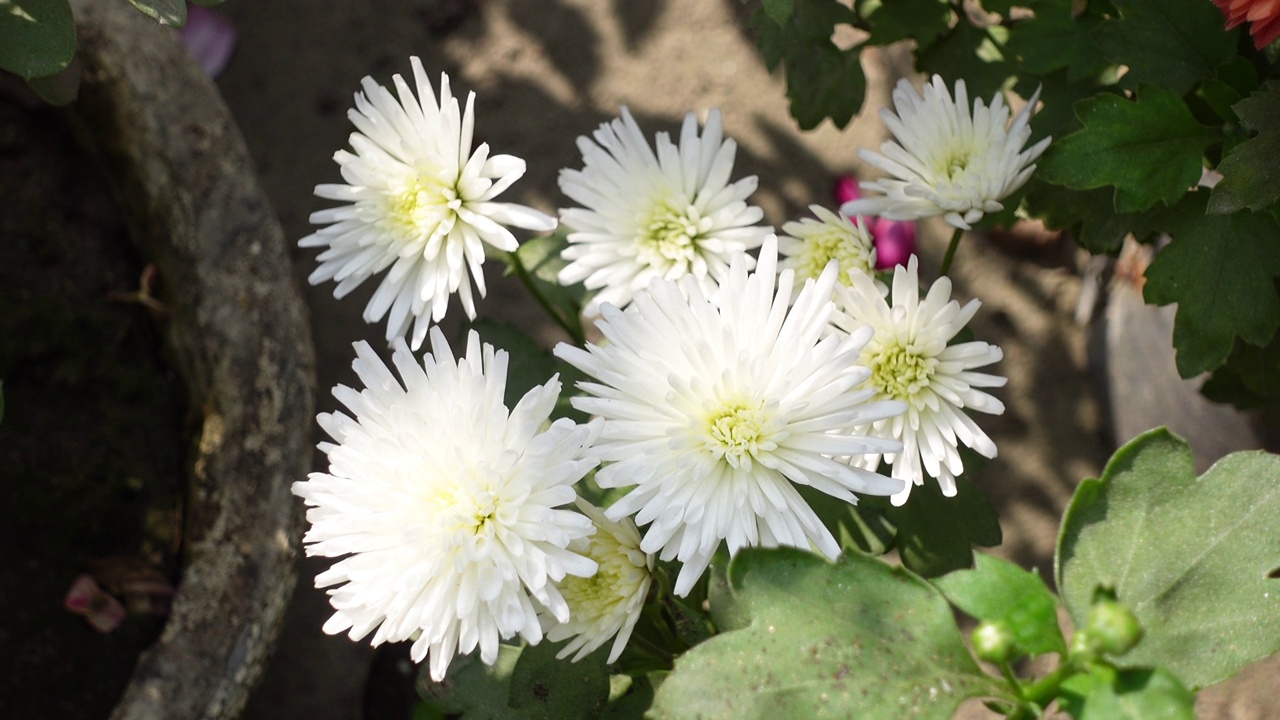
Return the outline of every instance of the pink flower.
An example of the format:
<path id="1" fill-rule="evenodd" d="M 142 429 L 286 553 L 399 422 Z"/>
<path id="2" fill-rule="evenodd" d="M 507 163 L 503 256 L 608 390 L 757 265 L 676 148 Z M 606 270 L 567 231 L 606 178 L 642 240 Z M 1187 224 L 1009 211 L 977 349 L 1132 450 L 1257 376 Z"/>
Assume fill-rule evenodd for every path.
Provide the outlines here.
<path id="1" fill-rule="evenodd" d="M 1250 31 L 1256 48 L 1261 49 L 1267 46 L 1280 37 L 1280 0 L 1212 0 L 1227 17 L 1225 28 L 1229 30 L 1247 21 L 1251 23 Z"/>
<path id="2" fill-rule="evenodd" d="M 883 270 L 906 264 L 909 258 L 916 252 L 916 227 L 914 221 L 896 221 L 870 216 L 863 218 L 871 233 L 876 251 L 876 270 Z M 837 177 L 833 187 L 833 196 L 839 206 L 860 197 L 858 182 L 854 176 L 846 174 Z"/>
<path id="3" fill-rule="evenodd" d="M 178 31 L 182 40 L 207 75 L 212 78 L 217 77 L 226 66 L 230 59 L 236 43 L 237 33 L 230 21 L 215 12 L 193 4 L 187 7 L 187 23 Z"/>

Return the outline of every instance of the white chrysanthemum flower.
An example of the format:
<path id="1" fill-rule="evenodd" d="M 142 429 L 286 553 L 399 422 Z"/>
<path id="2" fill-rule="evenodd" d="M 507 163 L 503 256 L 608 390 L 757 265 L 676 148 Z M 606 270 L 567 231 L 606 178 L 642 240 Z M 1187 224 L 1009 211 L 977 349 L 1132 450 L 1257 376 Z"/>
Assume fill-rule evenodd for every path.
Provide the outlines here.
<path id="1" fill-rule="evenodd" d="M 320 414 L 317 421 L 335 441 L 319 444 L 329 459 L 329 473 L 314 473 L 292 488 L 308 505 L 307 555 L 347 556 L 316 578 L 316 587 L 338 586 L 328 591 L 336 612 L 323 628 L 330 635 L 345 631 L 356 641 L 376 630 L 371 643 L 414 639 L 411 655 L 417 663 L 429 654 L 431 677 L 441 680 L 454 656 L 479 647 L 482 661 L 495 662 L 500 640 L 519 635 L 534 644 L 542 638 L 537 606 L 566 621 L 569 607 L 554 584 L 569 575 L 591 576 L 597 564 L 569 547 L 571 543 L 595 531 L 589 519 L 568 506 L 576 499 L 574 484 L 597 463 L 583 454 L 600 429 L 599 422 L 580 427 L 565 419 L 546 426 L 561 389 L 556 378 L 529 391 L 510 413 L 503 403 L 508 357 L 470 333 L 465 357 L 456 361 L 438 326 L 431 329 L 431 351 L 419 365 L 403 340 L 397 338 L 392 360 L 402 380 L 398 381 L 365 342 L 358 343 L 354 367 L 366 390 L 337 386 L 333 394 L 351 413 Z"/>
<path id="2" fill-rule="evenodd" d="M 894 177 L 859 183 L 862 189 L 884 194 L 852 200 L 840 207 L 848 215 L 875 215 L 893 220 L 913 220 L 940 215 L 954 228 L 968 230 L 986 214 L 1004 209 L 1000 201 L 1023 185 L 1036 168 L 1033 162 L 1051 142 L 1047 137 L 1024 151 L 1023 147 L 1031 135 L 1029 119 L 1039 99 L 1039 89 L 1008 126 L 1009 110 L 998 92 L 988 108 L 980 98 L 975 101 L 970 115 L 964 80 L 956 81 L 954 102 L 941 77 L 936 75 L 920 94 L 904 78 L 891 93 L 895 112 L 883 108 L 879 114 L 896 139 L 882 144 L 880 153 L 860 148 L 858 157 Z"/>
<path id="3" fill-rule="evenodd" d="M 723 539 L 731 554 L 748 545 L 815 547 L 832 558 L 840 552 L 837 542 L 794 487 L 802 484 L 854 504 L 854 492 L 885 496 L 902 490 L 902 482 L 838 461 L 833 457 L 897 451 L 898 442 L 855 435 L 853 428 L 901 413 L 905 407 L 899 402 L 867 402 L 875 390 L 858 388 L 870 375 L 856 361 L 872 330 L 838 336 L 828 333 L 837 268 L 832 262 L 816 281 L 808 281 L 789 309 L 794 272 L 776 273 L 777 251 L 772 235 L 764 244 L 756 272 L 748 275 L 746 258 L 738 254 L 713 301 L 691 276 L 676 282 L 656 278 L 624 311 L 605 304 L 598 326 L 607 344 L 580 349 L 561 343 L 554 352 L 596 380 L 579 384 L 592 397 L 574 397 L 573 407 L 604 418 L 605 426 L 591 452 L 606 463 L 595 476 L 602 488 L 636 486 L 605 512 L 614 521 L 634 514 L 637 524 L 648 525 L 640 549 L 682 562 L 674 592 L 687 595 Z"/>
<path id="4" fill-rule="evenodd" d="M 482 271 L 487 245 L 502 251 L 514 251 L 519 244 L 505 225 L 546 232 L 556 227 L 555 219 L 528 207 L 493 200 L 525 173 L 525 161 L 510 155 L 490 156 L 487 143 L 472 150 L 474 93 L 469 94 L 464 111 L 451 93 L 447 75 L 441 75 L 439 103 L 418 58 L 411 58 L 417 95 L 398 74 L 392 78 L 399 98 L 367 76 L 348 116 L 358 130 L 349 137 L 353 153 L 342 149 L 334 155 L 346 184 L 320 184 L 315 189 L 316 196 L 348 204 L 312 213 L 311 223 L 326 226 L 301 240 L 299 246 L 328 248 L 318 256 L 319 266 L 308 279 L 314 285 L 329 280 L 338 281 L 333 296 L 342 298 L 373 275 L 388 270 L 364 311 L 364 320 L 373 324 L 389 314 L 386 339 L 404 337 L 412 327 L 411 348 L 419 349 L 431 323 L 444 318 L 450 294 L 457 293 L 469 318 L 476 317 L 470 282 L 474 281 L 482 298 L 487 293 Z"/>
<path id="5" fill-rule="evenodd" d="M 617 522 L 609 520 L 598 508 L 579 498 L 577 505 L 597 528 L 591 537 L 576 539 L 569 545 L 571 549 L 595 561 L 600 569 L 590 577 L 568 576 L 557 584 L 570 609 L 569 622 L 563 622 L 545 616 L 546 638 L 553 642 L 573 638 L 556 656 L 561 659 L 572 654 L 575 662 L 588 655 L 610 639 L 614 640 L 607 662 L 614 663 L 623 651 L 642 612 L 652 581 L 653 556 L 640 549 L 641 537 L 633 522 L 625 517 Z"/>
<path id="6" fill-rule="evenodd" d="M 562 169 L 559 182 L 563 194 L 584 207 L 560 210 L 561 221 L 572 230 L 562 257 L 570 263 L 558 274 L 562 285 L 583 282 L 588 290 L 598 290 L 585 311 L 595 316 L 604 302 L 623 307 L 655 277 L 673 280 L 691 274 L 706 294 L 726 275 L 731 257 L 760 245 L 772 228 L 756 225 L 763 217 L 762 210 L 745 202 L 758 186 L 754 175 L 729 183 L 737 146 L 732 139 L 723 139 L 720 112 L 712 109 L 700 138 L 697 120 L 691 112 L 683 122 L 678 147 L 664 131 L 656 135 L 656 155 L 626 107 L 619 118 L 604 124 L 591 137 L 578 138 L 585 166 L 580 170 Z"/>
<path id="7" fill-rule="evenodd" d="M 891 307 L 870 278 L 854 276 L 852 286 L 836 290 L 840 310 L 833 323 L 845 332 L 859 332 L 868 325 L 875 330 L 872 339 L 863 347 L 860 362 L 871 369 L 871 383 L 877 390 L 877 399 L 903 401 L 908 405 L 905 415 L 878 420 L 863 431 L 902 443 L 903 451 L 883 455 L 892 467 L 892 476 L 907 481 L 906 488 L 891 498 L 894 506 L 906 503 L 913 485 L 922 485 L 925 472 L 936 479 L 946 497 L 956 495 L 955 477 L 964 471 L 957 444 L 962 443 L 988 458 L 996 457 L 996 445 L 964 411 L 968 410 L 1001 415 L 1005 408 L 999 400 L 978 388 L 1002 387 L 1007 379 L 973 370 L 1003 359 L 1001 349 L 980 340 L 948 345 L 975 314 L 980 303 L 975 299 L 963 306 L 950 298 L 951 282 L 945 276 L 937 280 L 921 300 L 916 256 L 911 257 L 907 267 L 895 267 Z M 853 465 L 875 470 L 882 457 L 873 454 L 853 457 Z"/>
<path id="8" fill-rule="evenodd" d="M 778 240 L 780 253 L 787 257 L 779 263 L 779 269 L 794 269 L 798 280 L 817 279 L 831 260 L 838 261 L 840 283 L 849 284 L 849 271 L 871 275 L 875 273 L 876 254 L 874 240 L 862 217 L 834 213 L 816 203 L 809 208 L 817 218 L 804 218 L 784 224 Z"/>

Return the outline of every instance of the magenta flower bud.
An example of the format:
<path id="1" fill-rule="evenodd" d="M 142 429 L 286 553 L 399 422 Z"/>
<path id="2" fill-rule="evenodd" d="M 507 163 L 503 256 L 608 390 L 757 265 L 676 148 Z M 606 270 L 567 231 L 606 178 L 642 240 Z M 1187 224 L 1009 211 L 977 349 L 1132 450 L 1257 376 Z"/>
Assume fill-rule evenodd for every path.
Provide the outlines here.
<path id="1" fill-rule="evenodd" d="M 845 174 L 837 177 L 833 185 L 833 197 L 838 205 L 857 199 L 861 197 L 857 179 L 853 175 Z"/>
<path id="2" fill-rule="evenodd" d="M 876 270 L 890 269 L 898 265 L 905 265 L 916 249 L 916 229 L 914 221 L 894 221 L 883 218 L 877 218 L 869 223 L 876 250 Z"/>
<path id="3" fill-rule="evenodd" d="M 187 23 L 178 31 L 189 51 L 207 75 L 212 78 L 217 77 L 226 66 L 230 59 L 236 43 L 237 33 L 230 21 L 215 12 L 198 5 L 188 5 Z"/>

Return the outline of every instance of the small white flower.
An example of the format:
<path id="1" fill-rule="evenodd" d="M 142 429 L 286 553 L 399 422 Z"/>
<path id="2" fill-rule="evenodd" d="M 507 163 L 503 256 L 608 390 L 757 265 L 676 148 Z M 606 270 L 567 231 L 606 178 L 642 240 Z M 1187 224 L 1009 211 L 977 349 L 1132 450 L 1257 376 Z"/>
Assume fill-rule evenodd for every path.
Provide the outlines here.
<path id="1" fill-rule="evenodd" d="M 595 535 L 574 540 L 569 548 L 597 562 L 599 569 L 595 575 L 588 577 L 568 576 L 557 584 L 570 609 L 569 621 L 563 623 L 548 617 L 546 636 L 552 642 L 573 638 L 556 656 L 560 659 L 573 654 L 572 661 L 576 662 L 614 638 L 607 662 L 614 663 L 623 651 L 642 612 L 652 581 L 653 557 L 640 549 L 641 538 L 633 521 L 624 518 L 617 522 L 611 521 L 598 508 L 579 498 L 577 505 L 596 527 Z"/>
<path id="2" fill-rule="evenodd" d="M 745 202 L 758 186 L 754 175 L 729 183 L 737 145 L 732 139 L 722 139 L 721 115 L 712 109 L 700 138 L 696 117 L 690 112 L 683 122 L 678 147 L 664 131 L 656 134 L 656 155 L 626 107 L 619 118 L 604 124 L 591 137 L 578 138 L 585 166 L 580 170 L 562 169 L 559 182 L 563 194 L 584 207 L 560 210 L 561 221 L 573 230 L 568 236 L 569 246 L 561 256 L 570 263 L 558 275 L 562 285 L 583 282 L 588 290 L 598 290 L 585 312 L 596 316 L 602 303 L 623 307 L 655 277 L 673 280 L 691 274 L 706 294 L 726 275 L 731 256 L 759 246 L 772 228 L 755 225 L 763 218 L 762 210 Z"/>
<path id="3" fill-rule="evenodd" d="M 936 75 L 920 94 L 906 79 L 900 81 L 892 94 L 895 112 L 883 108 L 879 114 L 896 139 L 882 144 L 880 153 L 861 148 L 858 157 L 894 177 L 860 183 L 861 189 L 881 192 L 883 196 L 865 197 L 847 202 L 840 209 L 848 215 L 873 215 L 895 220 L 913 220 L 939 215 L 954 228 L 968 230 L 986 214 L 1004 209 L 1000 201 L 1023 185 L 1036 168 L 1033 162 L 1051 142 L 1047 137 L 1025 150 L 1021 150 L 1032 133 L 1028 122 L 1039 97 L 1038 89 L 1006 129 L 1010 113 L 998 92 L 988 108 L 980 98 L 975 101 L 970 115 L 964 80 L 956 81 L 954 102 L 941 77 Z"/>
<path id="4" fill-rule="evenodd" d="M 832 262 L 816 281 L 808 281 L 789 309 L 794 272 L 776 273 L 776 242 L 770 237 L 764 244 L 756 273 L 748 274 L 746 257 L 738 254 L 713 301 L 691 276 L 676 282 L 656 278 L 624 311 L 605 304 L 598 326 L 607 343 L 580 349 L 561 343 L 554 353 L 596 380 L 579 384 L 591 397 L 574 397 L 573 407 L 604 418 L 605 426 L 591 452 L 606 464 L 595 477 L 603 488 L 636 486 L 605 512 L 614 521 L 634 514 L 637 524 L 648 525 L 640 549 L 683 563 L 674 590 L 687 595 L 724 539 L 731 554 L 748 545 L 815 547 L 832 558 L 840 552 L 838 544 L 794 487 L 802 484 L 854 504 L 854 492 L 883 496 L 902 491 L 902 482 L 838 461 L 833 457 L 897 451 L 899 443 L 856 435 L 852 428 L 903 412 L 902 402 L 867 402 L 874 389 L 858 389 L 870 372 L 855 363 L 871 329 L 840 337 L 828 333 L 837 268 Z"/>
<path id="5" fill-rule="evenodd" d="M 869 277 L 855 276 L 850 287 L 836 289 L 840 310 L 833 323 L 846 332 L 859 332 L 868 325 L 875 330 L 871 340 L 863 347 L 860 362 L 871 369 L 871 384 L 876 388 L 878 400 L 899 400 L 908 404 L 905 415 L 879 420 L 863 431 L 903 443 L 903 451 L 883 455 L 892 467 L 892 476 L 907 481 L 906 488 L 891 498 L 894 506 L 906 503 L 913 485 L 922 485 L 925 473 L 936 478 L 945 496 L 956 495 L 955 477 L 964 471 L 957 444 L 962 443 L 988 458 L 996 457 L 996 445 L 963 410 L 1002 415 L 1005 406 L 994 397 L 978 388 L 1002 387 L 1007 379 L 973 370 L 1003 359 L 999 347 L 978 341 L 947 345 L 976 313 L 980 303 L 975 299 L 963 306 L 950 298 L 951 282 L 945 276 L 937 280 L 921 300 L 916 256 L 912 256 L 907 267 L 895 267 L 891 307 Z M 882 458 L 873 454 L 853 458 L 854 465 L 875 470 Z"/>
<path id="6" fill-rule="evenodd" d="M 850 271 L 862 274 L 874 274 L 876 258 L 874 241 L 862 217 L 835 213 L 817 204 L 809 206 L 817 218 L 806 218 L 784 224 L 782 230 L 785 234 L 778 237 L 779 251 L 787 258 L 779 263 L 779 269 L 794 269 L 798 280 L 817 279 L 831 260 L 838 261 L 840 283 L 848 284 Z"/>
<path id="7" fill-rule="evenodd" d="M 470 333 L 465 357 L 455 361 L 439 327 L 431 328 L 431 353 L 419 364 L 402 339 L 397 339 L 392 360 L 401 378 L 399 382 L 366 343 L 357 343 L 354 368 L 366 389 L 337 386 L 333 394 L 351 413 L 320 414 L 317 421 L 334 440 L 318 446 L 329 456 L 329 473 L 314 473 L 292 488 L 308 505 L 307 555 L 346 557 L 316 578 L 316 587 L 338 586 L 328 591 L 335 613 L 323 628 L 330 635 L 345 631 L 356 641 L 375 631 L 372 644 L 413 639 L 411 654 L 416 663 L 429 654 L 431 677 L 442 680 L 453 656 L 479 648 L 483 662 L 495 662 L 500 640 L 520 635 L 533 644 L 542 637 L 537 608 L 568 621 L 568 606 L 554 584 L 569 575 L 591 576 L 597 564 L 569 547 L 595 530 L 587 517 L 566 506 L 575 500 L 574 484 L 597 463 L 582 454 L 601 428 L 598 423 L 578 427 L 566 419 L 545 425 L 561 390 L 556 378 L 529 391 L 510 413 L 503 403 L 508 357 Z"/>
<path id="8" fill-rule="evenodd" d="M 510 155 L 490 156 L 487 143 L 472 150 L 474 93 L 469 94 L 464 112 L 450 91 L 448 75 L 441 75 L 439 103 L 418 57 L 412 63 L 417 95 L 399 75 L 392 77 L 399 99 L 367 76 L 348 116 L 357 129 L 349 140 L 354 153 L 342 149 L 334 155 L 346 184 L 320 184 L 315 189 L 316 196 L 348 204 L 312 213 L 311 223 L 326 226 L 299 241 L 300 246 L 328 248 L 318 256 L 319 267 L 308 278 L 312 285 L 335 279 L 334 297 L 342 298 L 373 275 L 388 270 L 364 311 L 364 320 L 373 324 L 389 314 L 386 339 L 404 337 L 412 327 L 411 348 L 419 349 L 431 323 L 444 318 L 450 294 L 457 293 L 469 318 L 476 317 L 470 282 L 474 280 L 482 298 L 487 293 L 482 271 L 487 245 L 510 253 L 519 243 L 505 225 L 540 231 L 555 229 L 556 219 L 522 205 L 494 202 L 495 198 L 525 173 L 525 161 Z"/>

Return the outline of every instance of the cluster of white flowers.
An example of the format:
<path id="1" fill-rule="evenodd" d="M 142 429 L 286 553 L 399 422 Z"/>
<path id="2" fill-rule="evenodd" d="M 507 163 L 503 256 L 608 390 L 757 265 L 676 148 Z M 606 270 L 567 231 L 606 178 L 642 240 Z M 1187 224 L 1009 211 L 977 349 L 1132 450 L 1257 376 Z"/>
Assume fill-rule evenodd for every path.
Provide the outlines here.
<path id="1" fill-rule="evenodd" d="M 888 496 L 900 506 L 928 474 L 954 496 L 962 444 L 993 458 L 996 446 L 964 411 L 1001 413 L 1004 406 L 980 388 L 999 387 L 1004 379 L 973 370 L 1001 359 L 1000 349 L 982 342 L 950 343 L 978 309 L 950 300 L 951 282 L 942 277 L 921 298 L 917 260 L 895 270 L 892 293 L 874 277 L 875 250 L 860 211 L 901 219 L 938 215 L 965 229 L 1025 181 L 1044 142 L 1024 151 L 1030 108 L 1005 128 L 1008 113 L 999 99 L 968 114 L 963 83 L 957 83 L 955 103 L 937 77 L 921 97 L 900 86 L 886 121 L 899 140 L 864 158 L 901 178 L 863 185 L 887 197 L 854 201 L 837 213 L 812 205 L 815 218 L 787 223 L 777 239 L 748 200 L 756 178 L 731 181 L 735 150 L 714 110 L 702 128 L 690 113 L 677 143 L 661 132 L 652 148 L 629 111 L 578 141 L 584 167 L 561 171 L 560 187 L 579 207 L 559 210 L 560 221 L 570 227 L 560 281 L 596 291 L 586 313 L 597 317 L 602 343 L 557 346 L 554 354 L 587 375 L 571 405 L 595 418 L 586 424 L 550 419 L 561 390 L 557 377 L 531 390 L 510 410 L 504 402 L 508 356 L 469 334 L 464 355 L 456 360 L 437 325 L 456 291 L 468 316 L 476 316 L 471 282 L 484 294 L 482 268 L 487 246 L 511 253 L 518 244 L 506 225 L 546 232 L 557 221 L 530 208 L 493 200 L 524 172 L 524 161 L 472 146 L 474 95 L 462 110 L 443 76 L 437 98 L 415 57 L 416 93 L 395 75 L 396 96 L 367 77 L 350 116 L 358 131 L 335 157 L 347 184 L 317 186 L 319 197 L 349 203 L 312 216 L 323 227 L 300 244 L 325 248 L 311 282 L 335 280 L 339 298 L 375 274 L 387 271 L 364 313 L 367 321 L 386 321 L 398 380 L 367 344 L 357 344 L 354 367 L 364 389 L 334 388 L 347 411 L 320 415 L 329 469 L 293 486 L 309 507 L 308 554 L 343 558 L 316 580 L 329 590 L 335 613 L 324 629 L 378 642 L 413 640 L 412 655 L 441 680 L 455 655 L 476 650 L 492 664 L 504 639 L 567 641 L 559 656 L 580 659 L 613 639 L 608 662 L 620 658 L 654 584 L 655 558 L 680 563 L 674 593 L 688 595 L 720 548 L 786 545 L 839 555 L 839 543 L 801 496 L 801 486 L 856 504 L 858 494 Z M 595 484 L 628 491 L 602 511 L 578 497 L 577 484 L 596 467 Z M 419 362 L 413 353 L 429 335 L 431 351 Z"/>

